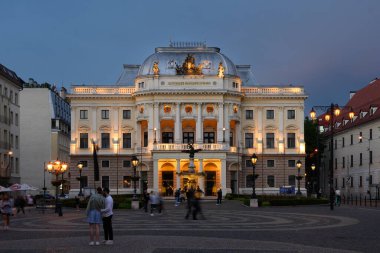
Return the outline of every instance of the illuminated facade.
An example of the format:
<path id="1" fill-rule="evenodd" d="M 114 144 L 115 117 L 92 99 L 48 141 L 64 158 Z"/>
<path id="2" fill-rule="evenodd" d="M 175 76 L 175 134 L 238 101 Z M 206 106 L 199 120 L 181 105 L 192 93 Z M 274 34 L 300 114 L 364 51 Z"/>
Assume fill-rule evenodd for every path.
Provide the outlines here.
<path id="1" fill-rule="evenodd" d="M 182 45 L 172 44 L 168 47 L 156 48 L 155 53 L 148 57 L 142 65 L 124 65 L 124 71 L 115 86 L 73 86 L 69 98 L 71 102 L 71 180 L 72 195 L 79 192 L 79 181 L 75 180 L 80 174 L 75 168 L 80 160 L 86 165 L 82 172 L 84 176 L 83 186 L 93 187 L 98 185 L 109 186 L 113 193 L 133 193 L 131 156 L 136 155 L 141 162 L 137 169 L 140 178 L 137 183 L 139 192 L 144 189 L 158 191 L 167 196 L 173 195 L 175 189 L 189 186 L 189 178 L 180 172 L 188 170 L 189 154 L 181 151 L 186 149 L 189 142 L 194 143 L 194 147 L 203 150 L 195 155 L 195 172 L 203 172 L 206 176 L 198 178 L 195 184 L 204 190 L 206 196 L 215 195 L 218 188 L 222 188 L 223 194 L 240 192 L 248 194 L 252 192 L 252 168 L 249 157 L 254 153 L 259 157 L 255 173 L 260 175 L 256 181 L 256 193 L 277 193 L 281 185 L 295 185 L 296 160 L 304 161 L 305 146 L 304 139 L 304 101 L 306 97 L 303 87 L 289 86 L 254 86 L 250 65 L 236 65 L 220 52 L 219 48 L 207 47 L 203 44 L 190 43 Z M 92 139 L 99 146 L 98 157 L 101 182 L 93 183 Z"/>

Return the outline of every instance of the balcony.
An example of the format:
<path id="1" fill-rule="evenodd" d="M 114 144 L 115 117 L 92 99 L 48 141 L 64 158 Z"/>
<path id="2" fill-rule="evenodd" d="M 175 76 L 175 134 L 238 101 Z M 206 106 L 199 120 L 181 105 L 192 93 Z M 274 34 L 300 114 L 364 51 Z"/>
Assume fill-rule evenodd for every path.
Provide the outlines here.
<path id="1" fill-rule="evenodd" d="M 154 144 L 153 147 L 153 151 L 177 151 L 186 150 L 188 149 L 187 144 L 180 144 L 166 143 L 164 144 Z M 194 148 L 197 149 L 201 149 L 204 151 L 230 151 L 230 148 L 228 144 L 222 144 L 209 143 L 205 144 L 194 144 Z"/>

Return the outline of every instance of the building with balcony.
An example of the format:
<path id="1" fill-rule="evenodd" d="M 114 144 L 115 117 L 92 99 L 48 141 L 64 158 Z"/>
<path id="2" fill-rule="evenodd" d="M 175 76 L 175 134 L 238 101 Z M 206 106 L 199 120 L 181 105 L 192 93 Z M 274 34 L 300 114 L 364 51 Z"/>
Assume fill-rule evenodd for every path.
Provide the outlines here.
<path id="1" fill-rule="evenodd" d="M 20 181 L 20 138 L 20 129 L 19 125 L 20 117 L 19 93 L 22 88 L 24 81 L 18 77 L 16 73 L 4 66 L 0 64 L 0 97 L 1 95 L 0 104 L 0 185 L 5 186 L 15 183 L 19 183 Z"/>
<path id="2" fill-rule="evenodd" d="M 330 153 L 330 148 L 334 148 L 333 164 L 334 172 L 334 187 L 340 190 L 342 195 L 346 197 L 351 195 L 355 198 L 365 197 L 380 198 L 380 160 L 379 156 L 380 144 L 380 80 L 376 78 L 366 86 L 359 90 L 350 92 L 350 97 L 344 109 L 334 122 L 334 134 L 333 147 L 330 146 L 328 138 L 324 143 L 325 148 L 321 160 L 321 190 L 327 195 L 329 191 L 328 184 Z M 331 133 L 327 123 L 320 116 L 319 123 L 322 132 L 328 137 Z M 351 121 L 347 115 L 351 108 L 355 115 Z"/>
<path id="3" fill-rule="evenodd" d="M 69 163 L 70 135 L 70 105 L 65 98 L 67 89 L 63 88 L 58 92 L 55 87 L 48 84 L 38 84 L 34 82 L 24 83 L 24 90 L 20 93 L 21 101 L 21 113 L 23 117 L 20 122 L 21 134 L 21 161 L 20 170 L 22 183 L 30 184 L 42 190 L 45 186 L 51 193 L 55 192 L 55 187 L 51 185 L 51 180 L 55 180 L 55 176 L 51 175 L 45 170 L 48 162 L 57 159 Z M 69 192 L 69 173 L 65 173 L 62 178 L 67 181 L 63 185 L 64 191 Z"/>
<path id="4" fill-rule="evenodd" d="M 146 189 L 158 191 L 165 195 L 172 195 L 175 189 L 189 187 L 190 184 L 198 186 L 204 191 L 206 196 L 214 196 L 218 188 L 222 188 L 223 193 L 251 193 L 253 176 L 250 158 L 254 152 L 258 155 L 256 188 L 258 193 L 278 193 L 280 185 L 295 185 L 296 161 L 300 160 L 304 163 L 305 150 L 304 133 L 304 101 L 307 97 L 302 86 L 257 86 L 253 81 L 253 77 L 250 65 L 236 65 L 217 48 L 195 43 L 181 43 L 159 48 L 140 65 L 124 65 L 124 70 L 116 84 L 112 86 L 74 85 L 69 96 L 71 107 L 71 142 L 70 146 L 72 183 L 72 193 L 77 194 L 79 190 L 78 171 L 73 168 L 81 161 L 85 166 L 82 172 L 84 186 L 94 187 L 99 185 L 109 187 L 113 193 L 131 193 L 133 190 L 131 156 L 136 155 L 140 161 L 137 170 L 139 178 L 137 184 L 139 192 Z M 182 151 L 187 149 L 187 143 L 194 143 L 194 147 L 202 150 L 195 155 L 195 170 L 205 175 L 194 181 L 185 175 L 189 164 L 189 154 Z M 93 141 L 99 147 L 98 156 L 100 171 L 100 182 L 94 182 Z"/>

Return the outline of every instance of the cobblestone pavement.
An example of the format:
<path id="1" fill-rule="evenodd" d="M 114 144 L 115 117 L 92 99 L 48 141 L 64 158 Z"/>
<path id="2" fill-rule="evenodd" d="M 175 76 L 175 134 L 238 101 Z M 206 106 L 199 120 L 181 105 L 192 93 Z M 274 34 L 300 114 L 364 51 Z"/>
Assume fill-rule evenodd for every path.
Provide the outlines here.
<path id="1" fill-rule="evenodd" d="M 88 246 L 88 226 L 85 222 L 84 210 L 78 211 L 71 209 L 64 209 L 64 217 L 59 217 L 50 210 L 44 214 L 37 210 L 33 210 L 25 215 L 19 215 L 11 220 L 11 231 L 0 231 L 0 252 L 126 252 L 159 253 L 177 252 L 188 253 L 223 253 L 232 252 L 236 253 L 259 252 L 379 252 L 380 243 L 379 239 L 380 231 L 379 224 L 380 210 L 343 207 L 330 211 L 328 206 L 276 207 L 253 209 L 242 206 L 239 202 L 227 201 L 217 207 L 214 202 L 201 203 L 205 219 L 193 220 L 184 220 L 186 210 L 184 206 L 175 207 L 170 201 L 165 204 L 165 212 L 161 215 L 151 216 L 141 210 L 116 210 L 113 220 L 115 237 L 115 244 L 111 246 Z"/>

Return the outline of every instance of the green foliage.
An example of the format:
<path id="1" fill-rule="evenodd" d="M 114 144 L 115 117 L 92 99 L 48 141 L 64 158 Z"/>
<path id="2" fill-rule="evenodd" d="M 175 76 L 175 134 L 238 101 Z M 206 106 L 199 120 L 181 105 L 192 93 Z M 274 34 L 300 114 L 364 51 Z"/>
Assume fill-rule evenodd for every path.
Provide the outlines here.
<path id="1" fill-rule="evenodd" d="M 113 195 L 114 205 L 114 209 L 131 209 L 131 203 L 132 195 Z M 74 199 L 64 199 L 60 201 L 62 202 L 64 207 L 68 207 L 75 208 L 76 206 L 76 200 Z M 80 201 L 80 208 L 86 208 L 87 206 L 88 198 Z"/>

